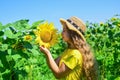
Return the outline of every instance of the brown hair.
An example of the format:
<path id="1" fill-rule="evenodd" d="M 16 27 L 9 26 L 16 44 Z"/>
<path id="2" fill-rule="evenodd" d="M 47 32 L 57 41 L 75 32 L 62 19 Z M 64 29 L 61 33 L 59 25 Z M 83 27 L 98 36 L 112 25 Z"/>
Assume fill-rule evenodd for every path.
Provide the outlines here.
<path id="1" fill-rule="evenodd" d="M 87 42 L 82 40 L 80 36 L 81 35 L 78 35 L 75 31 L 69 30 L 68 31 L 70 32 L 70 36 L 72 41 L 73 42 L 75 47 L 79 50 L 83 57 L 83 72 L 86 80 L 98 80 L 98 71 L 96 61 L 94 57 L 93 52 L 91 51 L 89 46 Z"/>

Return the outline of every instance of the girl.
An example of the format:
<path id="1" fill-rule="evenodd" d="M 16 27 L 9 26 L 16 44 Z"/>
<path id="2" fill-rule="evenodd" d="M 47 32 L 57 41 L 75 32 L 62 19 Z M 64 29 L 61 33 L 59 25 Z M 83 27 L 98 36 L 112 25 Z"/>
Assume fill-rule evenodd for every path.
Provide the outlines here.
<path id="1" fill-rule="evenodd" d="M 68 44 L 68 48 L 63 52 L 61 56 L 60 56 L 56 59 L 54 60 L 49 50 L 43 46 L 40 46 L 40 50 L 45 54 L 47 61 L 48 64 L 54 75 L 57 79 L 64 80 L 98 80 L 97 75 L 96 65 L 95 60 L 93 54 L 90 49 L 84 37 L 84 33 L 86 29 L 86 27 L 85 25 L 79 18 L 75 17 L 71 17 L 71 18 L 66 20 L 64 19 L 60 19 L 60 21 L 63 26 L 62 37 L 64 41 Z"/>

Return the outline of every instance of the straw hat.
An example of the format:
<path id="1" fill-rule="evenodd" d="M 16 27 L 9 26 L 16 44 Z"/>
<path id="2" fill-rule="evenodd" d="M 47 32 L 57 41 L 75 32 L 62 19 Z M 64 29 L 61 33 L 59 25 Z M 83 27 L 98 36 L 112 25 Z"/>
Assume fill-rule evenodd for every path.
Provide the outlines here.
<path id="1" fill-rule="evenodd" d="M 84 35 L 84 33 L 86 29 L 85 23 L 80 19 L 76 17 L 71 17 L 71 18 L 66 20 L 62 18 L 60 18 L 60 21 L 64 28 L 65 26 L 69 27 L 67 28 L 74 31 L 78 33 L 84 41 L 86 41 Z"/>

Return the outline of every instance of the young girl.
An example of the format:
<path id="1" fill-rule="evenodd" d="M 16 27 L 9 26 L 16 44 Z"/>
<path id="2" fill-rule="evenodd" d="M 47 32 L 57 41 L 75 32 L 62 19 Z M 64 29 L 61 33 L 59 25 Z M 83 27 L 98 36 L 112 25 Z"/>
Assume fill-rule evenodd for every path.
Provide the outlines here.
<path id="1" fill-rule="evenodd" d="M 64 19 L 60 19 L 60 21 L 63 26 L 62 37 L 64 41 L 68 44 L 68 48 L 63 52 L 61 56 L 60 56 L 56 59 L 54 60 L 49 50 L 43 46 L 40 46 L 40 50 L 45 54 L 47 61 L 48 64 L 54 75 L 57 79 L 64 80 L 98 80 L 97 75 L 98 77 L 97 73 L 95 60 L 93 54 L 90 49 L 84 37 L 84 33 L 86 29 L 86 27 L 85 25 L 79 18 L 75 17 L 71 17 L 71 18 L 66 20 Z"/>

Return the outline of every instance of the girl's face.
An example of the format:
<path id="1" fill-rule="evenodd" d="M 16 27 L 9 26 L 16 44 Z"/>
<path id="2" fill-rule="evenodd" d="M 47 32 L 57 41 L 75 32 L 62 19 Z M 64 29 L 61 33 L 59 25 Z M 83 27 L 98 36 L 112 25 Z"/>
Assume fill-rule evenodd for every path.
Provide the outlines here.
<path id="1" fill-rule="evenodd" d="M 68 32 L 68 29 L 65 27 L 64 26 L 62 33 L 62 37 L 65 42 L 69 42 L 70 40 L 69 36 L 70 38 L 70 36 Z"/>

